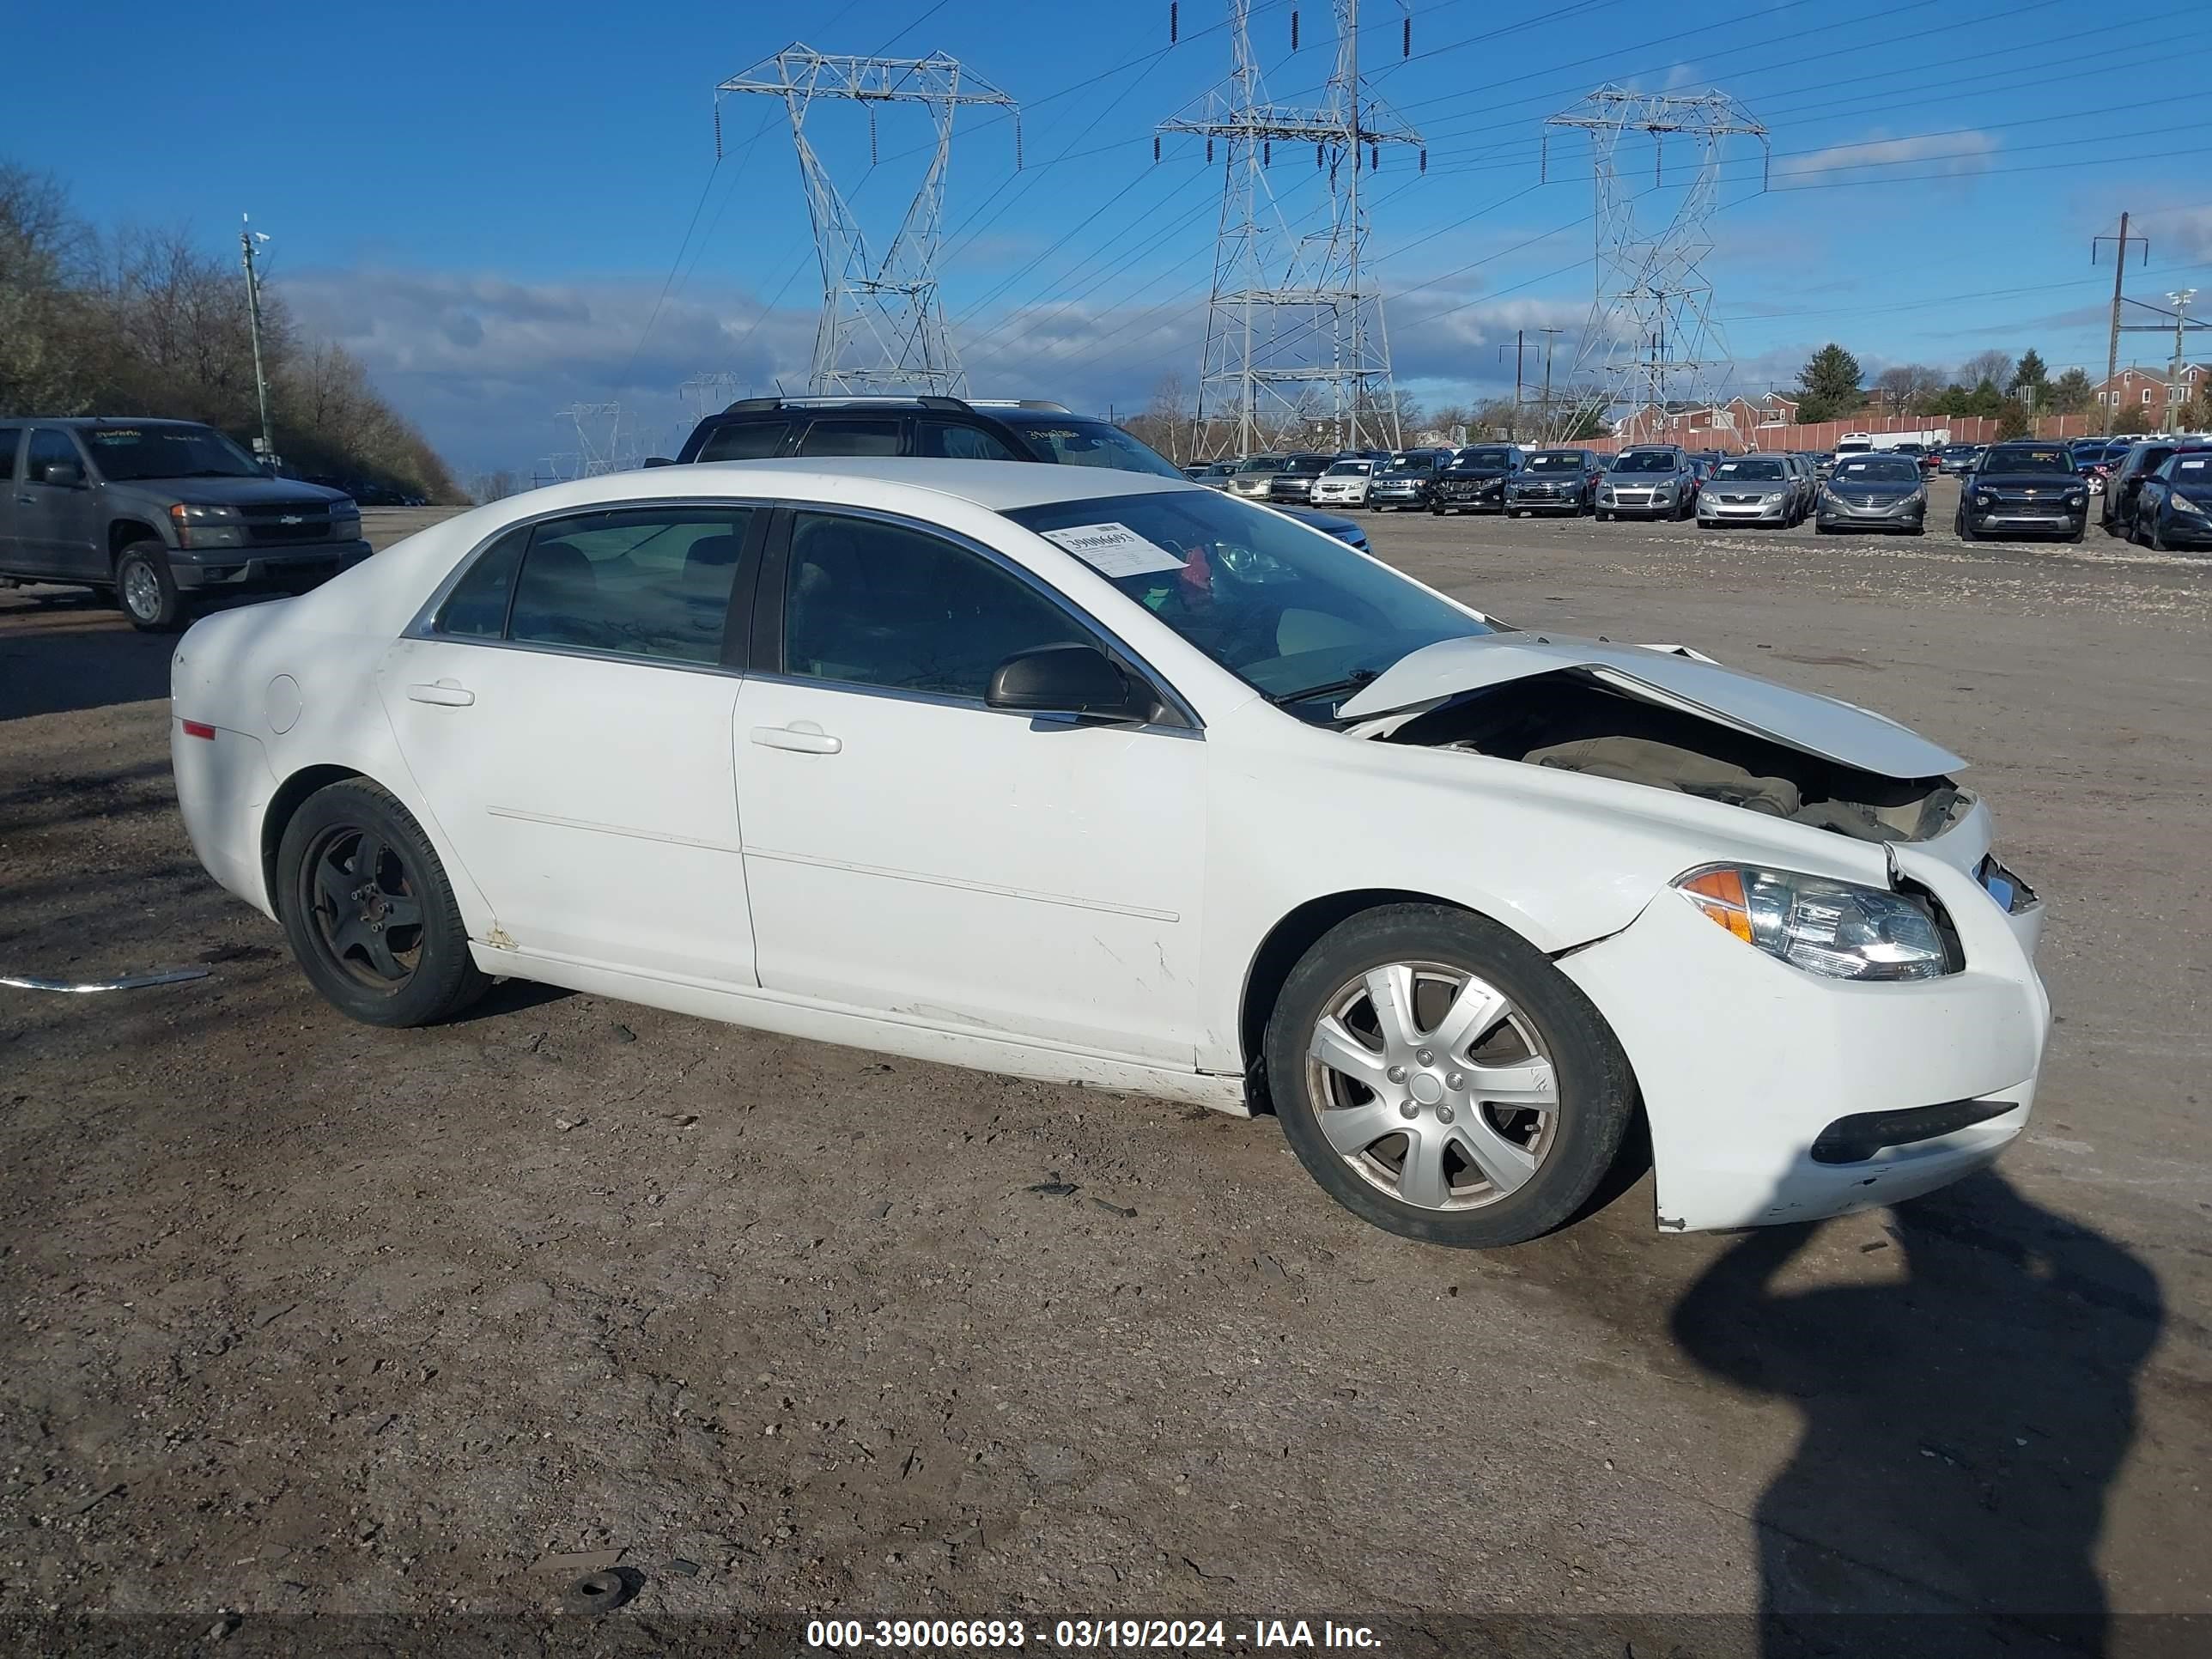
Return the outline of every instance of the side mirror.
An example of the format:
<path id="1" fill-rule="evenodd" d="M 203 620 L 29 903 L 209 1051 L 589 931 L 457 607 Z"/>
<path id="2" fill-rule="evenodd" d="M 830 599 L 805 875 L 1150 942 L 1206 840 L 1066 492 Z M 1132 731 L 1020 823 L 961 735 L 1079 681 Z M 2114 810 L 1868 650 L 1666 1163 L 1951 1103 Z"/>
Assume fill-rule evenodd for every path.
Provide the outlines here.
<path id="1" fill-rule="evenodd" d="M 1044 647 L 1018 653 L 1000 664 L 991 676 L 985 700 L 988 708 L 1010 711 L 1067 714 L 1116 722 L 1145 722 L 1152 717 L 1152 701 L 1147 690 L 1137 685 L 1097 647 L 1083 643 L 1067 643 Z"/>
<path id="2" fill-rule="evenodd" d="M 645 459 L 642 463 L 642 466 L 649 468 L 676 465 L 672 459 L 660 456 L 652 456 Z"/>
<path id="3" fill-rule="evenodd" d="M 45 467 L 43 481 L 51 486 L 70 489 L 83 488 L 86 482 L 84 468 L 77 462 L 53 462 Z"/>

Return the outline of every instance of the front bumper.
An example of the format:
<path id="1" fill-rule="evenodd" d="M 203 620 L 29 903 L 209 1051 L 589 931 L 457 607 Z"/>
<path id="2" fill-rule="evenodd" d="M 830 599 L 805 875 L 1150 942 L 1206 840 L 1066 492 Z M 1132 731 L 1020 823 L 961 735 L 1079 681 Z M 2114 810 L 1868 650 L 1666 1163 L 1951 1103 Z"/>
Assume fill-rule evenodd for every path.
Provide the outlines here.
<path id="1" fill-rule="evenodd" d="M 1878 530 L 1910 529 L 1924 526 L 1926 508 L 1924 499 L 1909 506 L 1892 505 L 1858 506 L 1823 496 L 1816 510 L 1816 523 L 1823 527 Z"/>
<path id="2" fill-rule="evenodd" d="M 2085 530 L 2087 518 L 2087 501 L 2075 507 L 2031 508 L 2002 502 L 1986 508 L 1969 502 L 1963 510 L 1966 526 L 1977 532 L 2051 535 L 2073 535 Z"/>
<path id="3" fill-rule="evenodd" d="M 1662 500 L 1654 501 L 1650 499 L 1608 500 L 1601 494 L 1596 505 L 1599 510 L 1624 516 L 1672 517 L 1679 512 L 1679 500 L 1672 495 Z"/>
<path id="4" fill-rule="evenodd" d="M 1504 481 L 1498 480 L 1461 485 L 1439 485 L 1431 495 L 1431 505 L 1439 508 L 1458 511 L 1503 511 L 1506 499 Z"/>
<path id="5" fill-rule="evenodd" d="M 1899 869 L 1936 895 L 1957 927 L 1966 969 L 1934 981 L 1880 985 L 1820 979 L 1742 945 L 1671 890 L 1660 893 L 1627 929 L 1558 961 L 1607 1018 L 1635 1069 L 1650 1126 L 1662 1229 L 1712 1229 L 1814 1219 L 1900 1200 L 1941 1188 L 1990 1163 L 2027 1126 L 2051 1025 L 2049 1000 L 2032 961 L 2044 921 L 2039 901 L 2009 914 L 1971 876 L 1922 844 L 1895 848 Z M 1963 1127 L 1834 1162 L 1838 1144 L 1869 1113 L 1911 1113 L 1951 1106 Z M 1979 808 L 1950 835 L 1986 844 L 1987 813 Z"/>
<path id="6" fill-rule="evenodd" d="M 209 549 L 194 553 L 171 553 L 170 569 L 179 590 L 203 592 L 289 588 L 325 580 L 371 556 L 371 546 L 365 539 L 333 543 L 304 544 L 278 549 L 249 550 Z"/>
<path id="7" fill-rule="evenodd" d="M 2212 546 L 2212 520 L 2172 512 L 2169 508 L 2156 515 L 2157 528 L 2162 539 L 2171 545 L 2196 547 Z"/>
<path id="8" fill-rule="evenodd" d="M 1339 486 L 1316 486 L 1310 497 L 1311 505 L 1356 506 L 1366 501 L 1369 489 L 1364 484 L 1354 487 Z"/>
<path id="9" fill-rule="evenodd" d="M 1697 515 L 1701 525 L 1734 523 L 1783 525 L 1789 520 L 1789 497 L 1778 498 L 1771 502 L 1746 504 L 1729 502 L 1713 495 L 1702 494 L 1698 501 Z"/>
<path id="10" fill-rule="evenodd" d="M 1428 494 L 1419 483 L 1412 482 L 1377 483 L 1370 486 L 1367 497 L 1370 504 L 1407 505 L 1421 503 Z"/>
<path id="11" fill-rule="evenodd" d="M 1310 505 L 1313 498 L 1312 486 L 1302 486 L 1271 487 L 1266 498 L 1272 505 Z"/>
<path id="12" fill-rule="evenodd" d="M 1559 511 L 1579 514 L 1585 504 L 1586 494 L 1581 489 L 1543 495 L 1525 495 L 1516 492 L 1508 495 L 1507 504 L 1512 510 L 1528 512 Z"/>

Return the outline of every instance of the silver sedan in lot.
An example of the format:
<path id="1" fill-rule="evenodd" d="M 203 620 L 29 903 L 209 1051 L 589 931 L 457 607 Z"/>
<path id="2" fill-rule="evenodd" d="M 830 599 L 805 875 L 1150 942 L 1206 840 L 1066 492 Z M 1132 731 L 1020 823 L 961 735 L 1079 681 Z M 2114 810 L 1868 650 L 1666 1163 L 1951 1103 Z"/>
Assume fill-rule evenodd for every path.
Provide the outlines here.
<path id="1" fill-rule="evenodd" d="M 1842 459 L 1820 495 L 1815 531 L 1824 534 L 1845 530 L 1874 530 L 1919 535 L 1923 532 L 1927 503 L 1924 478 L 1918 461 L 1908 456 L 1877 454 Z"/>
<path id="2" fill-rule="evenodd" d="M 1697 496 L 1697 520 L 1701 527 L 1712 528 L 1726 523 L 1765 524 L 1785 528 L 1798 522 L 1802 505 L 1801 485 L 1794 467 L 1783 457 L 1752 455 L 1722 460 Z"/>

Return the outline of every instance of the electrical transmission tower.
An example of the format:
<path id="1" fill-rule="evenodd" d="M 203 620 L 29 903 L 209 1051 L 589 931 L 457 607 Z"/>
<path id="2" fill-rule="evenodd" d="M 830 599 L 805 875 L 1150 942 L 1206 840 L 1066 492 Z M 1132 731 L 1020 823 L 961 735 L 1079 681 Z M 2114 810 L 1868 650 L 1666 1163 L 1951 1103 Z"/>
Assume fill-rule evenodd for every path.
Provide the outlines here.
<path id="1" fill-rule="evenodd" d="M 1368 92 L 1358 70 L 1358 0 L 1331 0 L 1336 27 L 1336 64 L 1319 105 L 1307 110 L 1273 105 L 1261 82 L 1248 31 L 1251 0 L 1228 0 L 1234 67 L 1230 80 L 1158 131 L 1204 137 L 1208 161 L 1225 144 L 1225 173 L 1197 409 L 1200 455 L 1248 454 L 1277 434 L 1329 424 L 1340 447 L 1385 436 L 1394 447 L 1401 442 L 1381 296 L 1364 256 L 1368 226 L 1360 175 L 1376 171 L 1384 145 L 1420 146 L 1422 139 Z M 1279 144 L 1286 167 L 1300 167 L 1308 144 L 1328 188 L 1327 204 L 1295 230 L 1270 180 Z M 1401 16 L 1401 55 L 1410 55 L 1410 18 Z"/>
<path id="2" fill-rule="evenodd" d="M 717 371 L 698 373 L 678 385 L 678 392 L 693 428 L 708 414 L 719 412 L 734 399 L 742 383 L 735 374 Z"/>
<path id="3" fill-rule="evenodd" d="M 554 411 L 556 419 L 569 422 L 575 434 L 576 449 L 573 453 L 543 458 L 562 477 L 586 477 L 629 470 L 638 465 L 635 441 L 623 432 L 624 409 L 619 402 L 588 404 L 578 403 Z"/>
<path id="4" fill-rule="evenodd" d="M 806 194 L 824 290 L 809 386 L 816 394 L 916 391 L 959 396 L 966 382 L 950 342 L 939 301 L 937 275 L 945 188 L 956 112 L 963 106 L 995 106 L 1013 113 L 1017 167 L 1020 165 L 1019 113 L 1014 99 L 941 53 L 917 60 L 824 55 L 796 43 L 717 88 L 716 128 L 719 155 L 720 97 L 738 94 L 774 94 L 785 102 Z M 816 99 L 854 100 L 868 112 L 871 168 L 877 160 L 876 116 L 878 106 L 893 102 L 919 103 L 927 110 L 935 131 L 934 154 L 900 228 L 880 259 L 872 255 L 859 222 L 806 134 L 806 114 Z"/>
<path id="5" fill-rule="evenodd" d="M 1546 172 L 1551 128 L 1581 129 L 1589 133 L 1595 184 L 1595 282 L 1593 304 L 1577 349 L 1573 376 L 1589 390 L 1577 416 L 1650 404 L 1663 414 L 1674 398 L 1711 401 L 1734 371 L 1724 338 L 1711 314 L 1713 289 L 1701 266 L 1713 246 L 1711 228 L 1723 149 L 1729 137 L 1752 137 L 1768 152 L 1768 131 L 1731 97 L 1717 90 L 1687 94 L 1648 94 L 1607 85 L 1546 121 Z M 1672 181 L 1680 192 L 1672 216 L 1655 229 L 1639 226 L 1635 207 L 1638 191 L 1630 174 L 1632 134 L 1650 139 L 1652 189 L 1667 187 L 1666 142 L 1671 137 L 1688 151 L 1688 172 Z"/>

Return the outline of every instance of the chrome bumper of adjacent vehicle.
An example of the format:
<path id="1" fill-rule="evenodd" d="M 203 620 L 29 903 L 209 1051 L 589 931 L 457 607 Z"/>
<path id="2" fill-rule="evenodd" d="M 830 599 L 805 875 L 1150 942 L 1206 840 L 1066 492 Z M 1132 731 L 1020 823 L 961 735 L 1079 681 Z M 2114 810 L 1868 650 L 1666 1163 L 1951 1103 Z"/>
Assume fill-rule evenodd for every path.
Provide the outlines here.
<path id="1" fill-rule="evenodd" d="M 337 543 L 305 544 L 275 551 L 258 551 L 234 556 L 227 550 L 209 550 L 197 557 L 172 554 L 170 562 L 172 575 L 180 591 L 291 585 L 307 578 L 326 579 L 371 556 L 371 546 L 365 539 Z"/>

